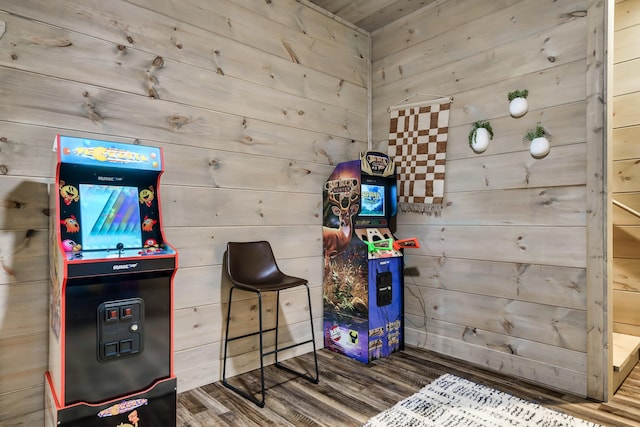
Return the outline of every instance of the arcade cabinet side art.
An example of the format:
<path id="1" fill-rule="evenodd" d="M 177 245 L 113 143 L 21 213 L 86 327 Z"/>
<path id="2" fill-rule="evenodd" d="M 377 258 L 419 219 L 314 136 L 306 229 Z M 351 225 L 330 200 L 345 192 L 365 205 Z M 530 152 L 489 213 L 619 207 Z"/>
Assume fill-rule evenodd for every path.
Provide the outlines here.
<path id="1" fill-rule="evenodd" d="M 360 209 L 360 160 L 339 163 L 324 185 L 323 238 L 324 266 L 323 284 L 324 328 L 324 342 L 326 348 L 364 362 L 368 362 L 368 306 L 366 245 L 359 239 L 354 236 L 353 220 Z"/>

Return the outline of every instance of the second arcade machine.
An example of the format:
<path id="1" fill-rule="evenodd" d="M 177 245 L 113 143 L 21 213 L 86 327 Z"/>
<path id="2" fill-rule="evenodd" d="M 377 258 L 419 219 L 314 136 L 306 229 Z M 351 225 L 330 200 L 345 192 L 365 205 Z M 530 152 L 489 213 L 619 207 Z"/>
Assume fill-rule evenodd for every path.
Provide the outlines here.
<path id="1" fill-rule="evenodd" d="M 365 363 L 387 356 L 403 347 L 403 254 L 401 249 L 405 247 L 418 247 L 416 239 L 395 240 L 391 228 L 397 209 L 397 200 L 395 166 L 389 156 L 383 153 L 369 151 L 362 154 L 361 159 L 338 164 L 326 183 L 323 192 L 324 205 L 323 222 L 324 275 L 323 284 L 324 316 L 324 337 L 325 347 Z"/>
<path id="2" fill-rule="evenodd" d="M 176 379 L 173 373 L 173 279 L 177 266 L 177 253 L 164 239 L 157 191 L 163 167 L 162 151 L 158 148 L 87 139 L 57 136 L 54 148 L 57 154 L 55 191 L 51 191 L 52 202 L 51 247 L 51 272 L 49 370 L 46 374 L 45 399 L 45 426 L 79 427 L 154 426 L 174 427 L 176 420 Z"/>

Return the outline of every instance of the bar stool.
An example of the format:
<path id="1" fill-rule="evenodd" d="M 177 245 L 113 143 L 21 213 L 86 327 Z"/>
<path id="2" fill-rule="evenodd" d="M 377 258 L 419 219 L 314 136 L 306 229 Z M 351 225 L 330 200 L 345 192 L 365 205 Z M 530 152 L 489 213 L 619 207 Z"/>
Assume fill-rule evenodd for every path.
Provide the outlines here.
<path id="1" fill-rule="evenodd" d="M 225 257 L 227 274 L 231 281 L 231 287 L 229 293 L 223 362 L 223 385 L 262 408 L 265 404 L 264 357 L 275 353 L 275 366 L 304 378 L 315 384 L 319 383 L 319 375 L 309 287 L 307 280 L 282 273 L 277 264 L 270 245 L 268 241 L 257 241 L 255 242 L 228 242 Z M 252 336 L 259 334 L 261 391 L 261 401 L 251 394 L 228 383 L 226 376 L 227 348 L 229 342 Z M 298 286 L 306 286 L 312 339 L 291 345 L 278 349 L 279 296 L 280 291 Z M 229 328 L 233 291 L 237 289 L 256 293 L 258 298 L 259 327 L 258 331 L 234 337 L 229 338 Z M 315 367 L 315 377 L 283 365 L 278 360 L 278 353 L 304 344 L 313 343 L 313 351 Z M 276 292 L 276 323 L 274 328 L 263 329 L 262 306 L 262 295 L 266 292 Z M 265 352 L 263 346 L 263 333 L 275 330 L 275 350 Z"/>

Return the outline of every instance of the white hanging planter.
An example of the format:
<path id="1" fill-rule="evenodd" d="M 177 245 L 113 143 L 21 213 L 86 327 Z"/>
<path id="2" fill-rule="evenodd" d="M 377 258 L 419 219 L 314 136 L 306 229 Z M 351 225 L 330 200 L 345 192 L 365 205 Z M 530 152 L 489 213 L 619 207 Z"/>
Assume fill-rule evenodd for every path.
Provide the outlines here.
<path id="1" fill-rule="evenodd" d="M 493 137 L 493 131 L 491 126 L 488 121 L 477 121 L 472 125 L 472 129 L 469 134 L 469 142 L 470 146 L 474 152 L 478 154 L 486 151 L 489 145 L 490 141 Z"/>
<path id="2" fill-rule="evenodd" d="M 525 134 L 524 139 L 525 142 L 529 142 L 529 150 L 532 157 L 536 159 L 541 159 L 545 157 L 549 154 L 550 150 L 550 142 L 548 136 L 550 135 L 542 125 L 538 124 L 534 130 L 530 130 Z"/>
<path id="3" fill-rule="evenodd" d="M 510 103 L 509 108 L 510 115 L 515 118 L 520 117 L 526 114 L 528 110 L 528 103 L 527 99 L 522 97 L 518 97 L 513 99 Z"/>
<path id="4" fill-rule="evenodd" d="M 510 115 L 515 118 L 520 117 L 526 114 L 528 110 L 528 100 L 527 102 L 528 90 L 526 89 L 524 90 L 516 90 L 508 94 L 508 100 L 510 101 L 509 108 Z"/>
<path id="5" fill-rule="evenodd" d="M 491 138 L 488 130 L 484 128 L 475 129 L 473 139 L 472 137 L 471 147 L 473 151 L 477 153 L 481 153 L 487 150 Z"/>
<path id="6" fill-rule="evenodd" d="M 530 153 L 534 158 L 539 159 L 546 157 L 550 151 L 550 145 L 549 140 L 545 137 L 537 137 L 539 138 L 534 138 L 531 142 L 529 149 Z"/>

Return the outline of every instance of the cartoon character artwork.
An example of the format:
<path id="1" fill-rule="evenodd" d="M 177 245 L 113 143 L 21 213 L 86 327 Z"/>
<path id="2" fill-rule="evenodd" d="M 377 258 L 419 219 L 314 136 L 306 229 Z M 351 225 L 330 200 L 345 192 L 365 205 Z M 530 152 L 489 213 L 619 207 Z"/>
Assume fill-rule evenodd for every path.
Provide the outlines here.
<path id="1" fill-rule="evenodd" d="M 150 238 L 145 240 L 143 247 L 143 251 L 139 252 L 142 254 L 147 254 L 154 253 L 162 251 L 161 250 L 160 246 L 156 240 L 152 238 Z"/>
<path id="2" fill-rule="evenodd" d="M 146 232 L 150 232 L 153 231 L 154 226 L 158 221 L 147 216 L 145 216 L 143 221 L 142 224 L 142 230 Z"/>
<path id="3" fill-rule="evenodd" d="M 73 202 L 79 202 L 79 192 L 77 188 L 73 185 L 65 184 L 66 181 L 60 180 L 60 194 L 63 199 L 64 203 L 68 206 Z"/>
<path id="4" fill-rule="evenodd" d="M 148 404 L 148 399 L 135 399 L 133 400 L 125 401 L 121 402 L 101 411 L 97 415 L 101 418 L 115 416 L 132 411 L 127 416 L 129 423 L 120 423 L 117 427 L 137 427 L 140 420 L 136 408 Z"/>
<path id="5" fill-rule="evenodd" d="M 62 241 L 62 247 L 65 252 L 78 252 L 81 250 L 82 246 L 74 241 L 70 239 L 67 239 Z"/>
<path id="6" fill-rule="evenodd" d="M 155 197 L 155 194 L 153 186 L 149 186 L 149 187 L 141 190 L 139 194 L 139 200 L 141 204 L 145 204 L 147 207 L 151 207 L 153 201 Z"/>
<path id="7" fill-rule="evenodd" d="M 131 424 L 127 423 L 121 423 L 116 426 L 117 427 L 138 427 L 139 418 L 136 410 L 135 410 L 128 415 L 128 419 Z"/>
<path id="8" fill-rule="evenodd" d="M 349 193 L 344 194 L 327 192 L 327 196 L 333 215 L 339 219 L 338 228 L 323 226 L 322 231 L 325 272 L 330 270 L 330 261 L 344 251 L 350 243 L 353 228 L 352 225 L 352 217 L 358 213 L 360 206 L 358 202 L 360 196 L 357 192 L 353 191 Z M 357 181 L 349 180 L 354 182 L 354 188 Z"/>
<path id="9" fill-rule="evenodd" d="M 74 215 L 69 215 L 71 216 L 63 220 L 60 220 L 60 224 L 64 225 L 66 228 L 66 232 L 69 233 L 76 233 L 78 232 L 80 227 L 79 223 Z"/>

